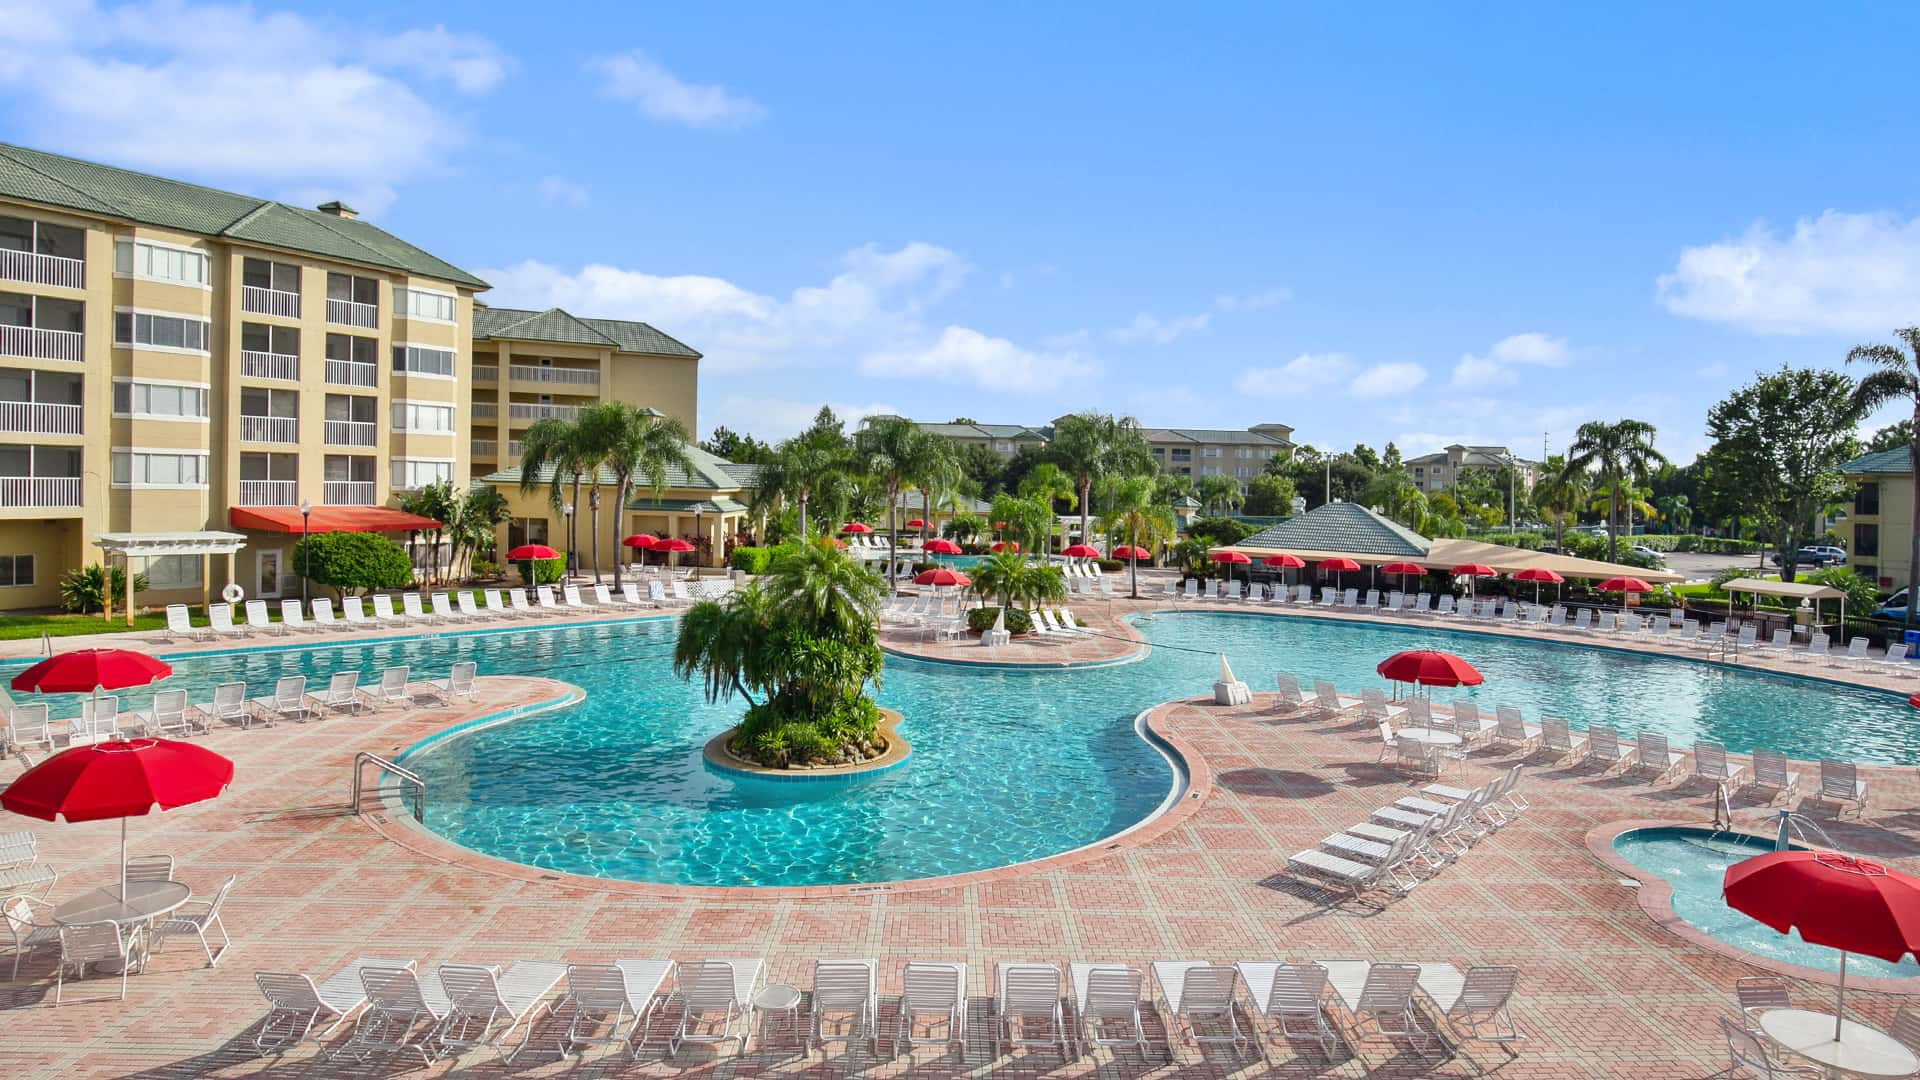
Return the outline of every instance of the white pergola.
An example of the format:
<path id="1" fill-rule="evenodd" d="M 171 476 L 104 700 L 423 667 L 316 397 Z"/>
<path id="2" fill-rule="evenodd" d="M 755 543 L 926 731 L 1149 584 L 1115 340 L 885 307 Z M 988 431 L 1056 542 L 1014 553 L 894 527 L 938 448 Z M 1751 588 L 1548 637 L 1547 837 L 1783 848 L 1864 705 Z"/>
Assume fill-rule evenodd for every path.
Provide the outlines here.
<path id="1" fill-rule="evenodd" d="M 113 554 L 121 555 L 125 567 L 126 589 L 124 600 L 125 619 L 132 626 L 134 573 L 132 560 L 163 556 L 196 555 L 201 557 L 202 571 L 203 610 L 210 601 L 210 582 L 211 556 L 227 555 L 228 581 L 234 580 L 234 555 L 246 545 L 245 534 L 219 531 L 160 533 L 105 533 L 97 535 L 93 543 L 103 550 L 103 562 L 109 563 Z M 103 598 L 103 617 L 111 619 L 111 596 Z"/>
<path id="2" fill-rule="evenodd" d="M 1786 583 L 1777 580 L 1754 578 L 1740 578 L 1729 581 L 1723 585 L 1723 590 L 1729 594 L 1744 593 L 1751 595 L 1765 595 L 1813 603 L 1815 611 L 1814 623 L 1818 624 L 1819 602 L 1825 599 L 1837 598 L 1839 602 L 1839 625 L 1845 627 L 1845 593 L 1837 588 L 1801 582 Z"/>

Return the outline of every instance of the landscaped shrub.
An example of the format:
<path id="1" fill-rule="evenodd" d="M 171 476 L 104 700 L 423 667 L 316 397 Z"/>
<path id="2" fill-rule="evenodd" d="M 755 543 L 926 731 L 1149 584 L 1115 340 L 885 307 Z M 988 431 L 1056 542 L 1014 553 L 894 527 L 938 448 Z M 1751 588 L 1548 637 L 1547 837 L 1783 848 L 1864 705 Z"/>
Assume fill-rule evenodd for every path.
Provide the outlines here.
<path id="1" fill-rule="evenodd" d="M 59 587 L 62 606 L 67 611 L 85 614 L 103 610 L 103 579 L 116 604 L 124 603 L 126 592 L 126 581 L 124 568 L 117 566 L 105 571 L 99 564 L 69 570 L 60 580 Z M 146 574 L 136 574 L 134 584 L 135 593 L 147 590 L 148 583 Z"/>
<path id="2" fill-rule="evenodd" d="M 315 583 L 331 587 L 343 593 L 375 589 L 400 589 L 412 584 L 413 565 L 405 549 L 380 534 L 359 532 L 328 532 L 309 535 L 294 543 L 288 568 Z"/>
<path id="3" fill-rule="evenodd" d="M 729 561 L 732 569 L 755 575 L 765 574 L 772 561 L 775 549 L 764 547 L 741 546 L 733 548 Z"/>
<path id="4" fill-rule="evenodd" d="M 1189 537 L 1200 540 L 1213 547 L 1227 546 L 1236 544 L 1259 531 L 1257 527 L 1249 523 L 1229 518 L 1200 518 L 1191 522 L 1186 531 Z"/>
<path id="5" fill-rule="evenodd" d="M 567 562 L 567 553 L 559 552 L 554 559 L 519 560 L 514 564 L 519 567 L 522 578 L 532 585 L 551 584 L 558 582 L 564 575 Z"/>
<path id="6" fill-rule="evenodd" d="M 1107 558 L 1096 560 L 1097 565 L 1105 572 L 1117 572 L 1125 570 L 1128 565 L 1126 560 Z M 1144 564 L 1150 565 L 1150 560 L 1140 560 Z"/>
<path id="7" fill-rule="evenodd" d="M 984 607 L 970 610 L 968 614 L 968 627 L 971 632 L 982 633 L 992 627 L 1001 609 L 997 607 Z M 1010 633 L 1019 634 L 1031 633 L 1032 628 L 1031 615 L 1026 611 L 1014 607 L 1006 610 L 1006 628 Z"/>

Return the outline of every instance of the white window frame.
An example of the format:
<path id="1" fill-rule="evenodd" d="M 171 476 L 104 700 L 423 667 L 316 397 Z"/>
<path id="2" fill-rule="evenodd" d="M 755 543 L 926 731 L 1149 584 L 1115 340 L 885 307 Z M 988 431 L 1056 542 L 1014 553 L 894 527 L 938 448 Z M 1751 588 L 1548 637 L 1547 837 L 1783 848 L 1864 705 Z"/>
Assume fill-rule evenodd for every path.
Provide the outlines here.
<path id="1" fill-rule="evenodd" d="M 37 583 L 37 556 L 33 553 L 15 553 L 13 554 L 0 554 L 0 561 L 5 561 L 11 564 L 13 580 L 0 584 L 0 588 L 31 588 Z M 28 581 L 22 582 L 18 580 L 18 566 L 21 559 L 27 560 L 31 570 Z"/>
<path id="2" fill-rule="evenodd" d="M 115 325 L 113 329 L 113 347 L 137 351 L 208 357 L 212 356 L 209 349 L 142 344 L 135 341 L 123 342 L 117 339 L 117 319 L 119 314 L 129 314 L 136 317 L 143 315 L 200 322 L 203 326 L 203 340 L 210 343 L 212 339 L 211 319 L 205 316 L 167 310 L 117 306 L 113 309 L 115 317 Z"/>
<path id="3" fill-rule="evenodd" d="M 458 433 L 458 407 L 456 403 L 441 400 L 400 398 L 392 398 L 390 404 L 394 408 L 405 408 L 408 425 L 414 420 L 413 410 L 420 407 L 442 408 L 448 410 L 449 424 L 446 430 L 431 429 L 403 426 L 396 421 L 390 429 L 395 433 L 432 436 L 452 436 Z M 390 408 L 390 421 L 396 420 L 391 415 Z"/>
<path id="4" fill-rule="evenodd" d="M 167 422 L 210 424 L 211 386 L 206 382 L 123 376 L 113 376 L 112 381 L 114 387 L 112 417 L 118 419 L 131 419 Z M 139 384 L 177 387 L 201 390 L 203 396 L 203 406 L 208 409 L 208 414 L 197 417 L 122 411 L 118 407 L 118 385 L 134 386 Z"/>
<path id="5" fill-rule="evenodd" d="M 156 591 L 169 590 L 200 589 L 203 583 L 203 558 L 198 555 L 160 555 L 146 557 L 141 572 L 149 576 L 149 588 Z M 152 583 L 151 578 L 153 561 L 159 559 L 187 560 L 182 565 L 190 566 L 192 570 L 191 580 L 162 583 Z"/>
<path id="6" fill-rule="evenodd" d="M 1220 447 L 1203 447 L 1199 453 L 1202 458 L 1219 458 L 1222 456 Z"/>
<path id="7" fill-rule="evenodd" d="M 436 477 L 435 482 L 443 478 L 451 482 L 454 463 L 454 459 L 449 457 L 431 457 L 412 455 L 390 457 L 390 489 L 396 491 L 407 491 L 418 490 L 427 485 L 403 483 L 401 478 L 394 473 L 402 468 L 418 464 L 445 466 L 446 472 L 445 477 Z"/>
<path id="8" fill-rule="evenodd" d="M 410 285 L 396 285 L 394 290 L 402 295 L 395 297 L 394 307 L 395 317 L 414 321 L 447 325 L 457 325 L 458 309 L 458 297 L 456 293 Z M 449 302 L 451 317 L 443 319 L 433 316 L 413 314 L 411 299 L 415 293 L 442 298 Z"/>
<path id="9" fill-rule="evenodd" d="M 131 279 L 211 291 L 212 258 L 209 252 L 194 246 L 150 239 L 135 236 L 115 238 L 114 277 L 118 279 Z M 137 256 L 140 245 L 174 251 L 196 256 L 201 260 L 204 280 L 196 283 L 162 277 L 141 272 Z M 130 272 L 119 270 L 121 248 L 129 249 L 128 263 L 134 268 Z"/>
<path id="10" fill-rule="evenodd" d="M 393 375 L 409 378 L 436 380 L 450 382 L 457 381 L 458 361 L 458 349 L 454 347 L 421 342 L 401 341 L 396 340 L 392 344 L 393 349 L 426 349 L 449 354 L 452 359 L 452 370 L 447 374 L 416 371 L 408 369 L 391 369 Z"/>
<path id="11" fill-rule="evenodd" d="M 204 479 L 200 483 L 184 484 L 169 484 L 130 480 L 126 482 L 111 479 L 117 472 L 114 461 L 121 455 L 129 455 L 131 475 L 131 457 L 135 455 L 156 456 L 197 457 L 202 461 L 200 472 L 204 478 L 209 472 L 209 451 L 203 450 L 159 447 L 111 447 L 109 469 L 111 488 L 122 490 L 207 490 L 210 484 Z"/>

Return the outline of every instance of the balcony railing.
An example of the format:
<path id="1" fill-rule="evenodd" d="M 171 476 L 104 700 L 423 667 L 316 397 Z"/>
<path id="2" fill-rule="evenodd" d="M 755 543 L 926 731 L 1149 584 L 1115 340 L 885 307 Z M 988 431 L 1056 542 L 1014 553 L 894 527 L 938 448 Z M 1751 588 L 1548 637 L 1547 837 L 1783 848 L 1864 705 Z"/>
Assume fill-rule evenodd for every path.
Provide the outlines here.
<path id="1" fill-rule="evenodd" d="M 16 433 L 67 435 L 77 435 L 82 433 L 82 407 L 78 405 L 7 401 L 0 403 L 0 431 Z"/>
<path id="2" fill-rule="evenodd" d="M 257 286 L 242 286 L 242 307 L 244 312 L 291 318 L 300 318 L 301 297 L 300 293 Z"/>
<path id="3" fill-rule="evenodd" d="M 241 442 L 298 443 L 298 418 L 250 415 L 243 414 L 240 418 Z"/>
<path id="4" fill-rule="evenodd" d="M 0 477 L 0 507 L 13 508 L 79 508 L 81 504 L 81 477 Z"/>
<path id="5" fill-rule="evenodd" d="M 496 403 L 486 402 L 476 402 L 471 405 L 470 414 L 473 419 L 498 420 L 498 407 Z"/>
<path id="6" fill-rule="evenodd" d="M 509 373 L 512 380 L 551 384 L 596 385 L 600 382 L 598 368 L 575 368 L 512 364 Z"/>
<path id="7" fill-rule="evenodd" d="M 242 355 L 242 374 L 247 377 L 288 381 L 299 381 L 299 357 L 295 355 L 243 350 Z"/>
<path id="8" fill-rule="evenodd" d="M 338 446 L 371 447 L 376 444 L 376 425 L 372 422 L 348 421 L 333 420 L 329 419 L 324 422 L 323 440 L 326 445 Z"/>
<path id="9" fill-rule="evenodd" d="M 82 288 L 84 280 L 84 260 L 18 250 L 0 250 L 0 279 L 76 289 Z"/>
<path id="10" fill-rule="evenodd" d="M 523 451 L 523 441 L 515 439 L 507 441 L 507 455 L 508 459 L 516 462 L 521 458 Z"/>
<path id="11" fill-rule="evenodd" d="M 327 384 L 371 388 L 377 386 L 378 376 L 378 366 L 373 364 L 344 361 L 330 358 L 326 360 L 325 379 Z"/>
<path id="12" fill-rule="evenodd" d="M 577 418 L 580 408 L 576 406 L 566 406 L 538 404 L 509 403 L 509 419 L 517 420 L 557 419 L 571 421 Z"/>
<path id="13" fill-rule="evenodd" d="M 363 506 L 374 505 L 375 484 L 370 481 L 324 481 L 323 486 L 323 500 L 326 505 L 339 506 Z"/>
<path id="14" fill-rule="evenodd" d="M 297 482 L 289 480 L 241 480 L 239 490 L 239 504 L 243 506 L 294 506 L 297 500 Z"/>
<path id="15" fill-rule="evenodd" d="M 83 336 L 81 332 L 12 325 L 0 325 L 0 355 L 75 362 L 84 362 Z"/>
<path id="16" fill-rule="evenodd" d="M 498 382 L 498 365 L 483 365 L 475 364 L 472 368 L 472 377 L 475 382 Z"/>
<path id="17" fill-rule="evenodd" d="M 471 441 L 471 457 L 480 458 L 491 460 L 495 458 L 498 446 L 497 440 L 482 440 L 476 439 Z"/>
<path id="18" fill-rule="evenodd" d="M 328 323 L 365 328 L 377 328 L 377 305 L 329 298 L 326 303 L 326 319 Z"/>

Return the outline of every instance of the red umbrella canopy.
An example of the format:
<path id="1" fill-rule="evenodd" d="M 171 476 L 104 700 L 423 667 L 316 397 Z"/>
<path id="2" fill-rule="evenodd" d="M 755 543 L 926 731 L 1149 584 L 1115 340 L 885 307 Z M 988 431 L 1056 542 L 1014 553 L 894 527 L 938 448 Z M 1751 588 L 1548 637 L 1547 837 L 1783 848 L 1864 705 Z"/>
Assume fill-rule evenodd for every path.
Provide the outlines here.
<path id="1" fill-rule="evenodd" d="M 1920 708 L 1920 693 L 1916 693 L 1908 698 L 1908 704 L 1916 708 Z"/>
<path id="2" fill-rule="evenodd" d="M 925 527 L 926 523 L 923 519 L 916 518 L 906 522 L 903 527 L 913 529 Z"/>
<path id="3" fill-rule="evenodd" d="M 1346 572 L 1357 571 L 1361 568 L 1356 561 L 1345 557 L 1337 557 L 1320 561 L 1317 565 L 1317 569 L 1324 571 Z"/>
<path id="4" fill-rule="evenodd" d="M 623 546 L 645 550 L 653 550 L 659 545 L 659 538 L 649 534 L 636 534 L 625 537 L 622 541 Z"/>
<path id="5" fill-rule="evenodd" d="M 991 523 L 994 530 L 1002 530 L 1006 528 L 1006 522 L 1002 521 L 996 521 Z"/>
<path id="6" fill-rule="evenodd" d="M 1563 576 L 1547 568 L 1527 568 L 1511 574 L 1512 579 L 1519 581 L 1560 584 L 1564 582 Z"/>
<path id="7" fill-rule="evenodd" d="M 1437 650 L 1410 650 L 1398 653 L 1381 662 L 1376 669 L 1381 676 L 1397 681 L 1429 686 L 1444 686 L 1479 685 L 1484 681 L 1479 672 L 1457 655 Z"/>
<path id="8" fill-rule="evenodd" d="M 944 539 L 934 539 L 927 543 L 926 550 L 931 553 L 953 555 L 961 554 L 961 548 L 954 542 Z"/>
<path id="9" fill-rule="evenodd" d="M 1631 577 L 1613 577 L 1599 583 L 1598 588 L 1603 591 L 1614 591 L 1644 593 L 1652 591 L 1652 587 L 1640 579 Z"/>
<path id="10" fill-rule="evenodd" d="M 1112 557 L 1118 559 L 1151 559 L 1151 554 L 1145 548 L 1137 546 L 1122 546 L 1114 549 Z"/>
<path id="11" fill-rule="evenodd" d="M 216 797 L 234 778 L 233 762 L 196 744 L 164 739 L 134 739 L 70 748 L 45 760 L 16 778 L 0 795 L 0 807 L 12 812 L 48 821 L 64 818 L 68 822 L 123 818 L 148 814 L 155 805 L 164 810 Z"/>
<path id="12" fill-rule="evenodd" d="M 841 531 L 847 533 L 856 533 L 860 534 L 869 533 L 873 531 L 871 527 L 863 523 L 857 522 L 854 522 L 843 525 Z"/>
<path id="13" fill-rule="evenodd" d="M 1215 551 L 1208 554 L 1211 560 L 1218 563 L 1235 564 L 1251 564 L 1251 558 L 1243 553 L 1233 551 Z"/>
<path id="14" fill-rule="evenodd" d="M 913 578 L 914 583 L 920 585 L 947 586 L 967 586 L 971 584 L 970 578 L 963 574 L 947 568 L 937 568 L 921 572 Z"/>
<path id="15" fill-rule="evenodd" d="M 1873 862 L 1834 852 L 1794 850 L 1759 855 L 1728 867 L 1722 884 L 1727 904 L 1784 934 L 1796 928 L 1806 942 L 1896 962 L 1920 948 L 1920 880 Z"/>
<path id="16" fill-rule="evenodd" d="M 1016 541 L 1002 541 L 992 544 L 989 550 L 996 553 L 1006 550 L 1010 550 L 1016 553 L 1020 551 L 1020 544 Z"/>
<path id="17" fill-rule="evenodd" d="M 1419 574 L 1424 575 L 1426 571 L 1425 567 L 1409 562 L 1399 561 L 1386 564 L 1381 567 L 1379 572 L 1389 574 Z"/>
<path id="18" fill-rule="evenodd" d="M 1450 572 L 1455 576 L 1492 577 L 1497 576 L 1497 572 L 1490 567 L 1483 564 L 1470 564 L 1454 566 Z"/>
<path id="19" fill-rule="evenodd" d="M 691 542 L 677 538 L 669 538 L 658 542 L 653 550 L 669 552 L 688 552 L 694 550 L 694 546 Z"/>
<path id="20" fill-rule="evenodd" d="M 1262 564 L 1269 567 L 1290 568 L 1304 568 L 1306 564 L 1301 558 L 1290 554 L 1282 553 L 1267 556 L 1262 559 Z"/>
<path id="21" fill-rule="evenodd" d="M 1081 543 L 1072 545 L 1064 549 L 1060 554 L 1065 557 L 1076 558 L 1101 558 L 1101 552 L 1093 546 Z"/>
<path id="22" fill-rule="evenodd" d="M 80 649 L 48 657 L 15 676 L 11 682 L 12 689 L 24 692 L 60 693 L 90 693 L 98 689 L 112 690 L 147 685 L 172 673 L 169 665 L 143 653 L 120 649 Z"/>
<path id="23" fill-rule="evenodd" d="M 507 560 L 513 561 L 540 560 L 558 558 L 560 554 L 549 546 L 537 544 L 528 544 L 513 548 L 507 554 Z"/>

